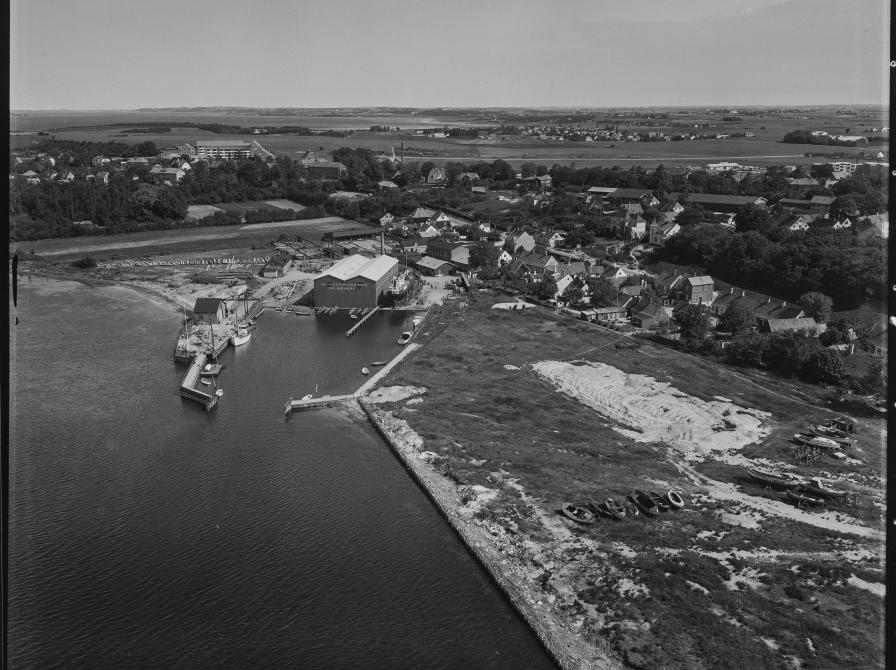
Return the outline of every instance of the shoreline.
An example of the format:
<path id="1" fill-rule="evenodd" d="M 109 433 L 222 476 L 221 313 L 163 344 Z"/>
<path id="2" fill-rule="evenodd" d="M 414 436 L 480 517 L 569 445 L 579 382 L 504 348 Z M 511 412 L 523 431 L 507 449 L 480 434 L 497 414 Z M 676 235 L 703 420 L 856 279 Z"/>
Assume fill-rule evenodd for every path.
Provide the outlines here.
<path id="1" fill-rule="evenodd" d="M 500 568 L 511 560 L 490 541 L 491 536 L 487 530 L 474 522 L 466 523 L 459 510 L 464 504 L 458 498 L 455 486 L 429 465 L 412 445 L 402 443 L 401 436 L 388 425 L 391 413 L 378 409 L 365 397 L 358 397 L 358 405 L 367 419 L 463 543 L 471 555 L 487 574 L 528 626 L 553 661 L 563 670 L 607 670 L 625 667 L 617 659 L 586 643 L 564 625 L 550 619 L 535 608 L 542 603 L 533 599 L 538 595 L 513 579 L 511 571 Z M 356 415 L 353 407 L 348 413 L 352 416 Z"/>

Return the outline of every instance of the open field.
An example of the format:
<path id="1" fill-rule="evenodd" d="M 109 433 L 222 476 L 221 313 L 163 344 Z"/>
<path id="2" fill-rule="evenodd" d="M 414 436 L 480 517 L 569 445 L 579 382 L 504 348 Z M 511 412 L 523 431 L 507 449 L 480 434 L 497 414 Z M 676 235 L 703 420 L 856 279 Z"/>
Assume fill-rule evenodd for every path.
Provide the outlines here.
<path id="1" fill-rule="evenodd" d="M 416 341 L 426 344 L 384 382 L 393 395 L 378 398 L 380 412 L 417 454 L 454 487 L 457 521 L 484 529 L 499 563 L 545 616 L 602 650 L 609 640 L 614 654 L 634 667 L 699 668 L 883 667 L 882 627 L 885 425 L 878 415 L 857 415 L 860 439 L 842 462 L 830 457 L 804 463 L 790 450 L 789 438 L 808 424 L 834 416 L 817 388 L 759 373 L 745 373 L 538 309 L 490 310 L 493 299 L 484 296 L 468 309 L 450 304 L 429 315 Z M 620 498 L 636 487 L 664 492 L 673 487 L 683 493 L 685 508 L 653 519 L 632 518 L 580 526 L 555 513 L 563 502 L 601 501 L 608 496 Z M 851 494 L 848 502 L 830 503 L 820 510 L 794 507 L 781 494 L 750 481 L 743 469 L 750 464 L 820 476 Z"/>
<path id="2" fill-rule="evenodd" d="M 18 250 L 39 255 L 50 260 L 71 260 L 85 255 L 104 256 L 115 255 L 122 256 L 147 255 L 157 253 L 179 253 L 219 249 L 244 248 L 255 246 L 268 250 L 271 238 L 281 234 L 298 235 L 310 240 L 320 240 L 325 232 L 342 232 L 358 228 L 360 224 L 340 217 L 323 217 L 325 218 L 237 226 L 201 227 L 173 230 L 152 231 L 129 233 L 106 237 L 95 236 L 9 243 L 10 254 Z"/>
<path id="3" fill-rule="evenodd" d="M 165 113 L 113 112 L 10 117 L 17 129 L 50 129 L 58 139 L 85 141 L 120 141 L 128 143 L 150 140 L 163 147 L 201 140 L 232 139 L 257 140 L 271 152 L 295 157 L 309 150 L 328 153 L 341 147 L 364 148 L 389 154 L 404 142 L 407 159 L 422 162 L 471 161 L 504 159 L 516 165 L 524 161 L 605 165 L 642 166 L 693 164 L 726 160 L 758 165 L 781 164 L 810 164 L 824 159 L 804 156 L 806 152 L 856 154 L 861 149 L 780 143 L 780 139 L 789 131 L 802 128 L 822 129 L 832 134 L 846 133 L 873 135 L 872 128 L 884 125 L 886 116 L 867 112 L 854 116 L 837 115 L 832 107 L 804 114 L 768 114 L 741 117 L 738 121 L 723 121 L 721 116 L 704 113 L 672 114 L 666 119 L 658 119 L 647 110 L 634 117 L 619 118 L 596 109 L 594 120 L 598 126 L 616 126 L 620 130 L 721 133 L 752 132 L 756 137 L 668 142 L 565 142 L 518 136 L 487 140 L 433 139 L 412 134 L 413 127 L 478 125 L 458 119 L 438 119 L 413 116 L 275 116 L 177 112 Z M 198 123 L 229 123 L 250 127 L 254 125 L 304 125 L 311 128 L 358 129 L 350 138 L 315 136 L 279 135 L 220 135 L 194 128 L 173 128 L 171 133 L 124 134 L 126 129 L 100 125 L 127 119 L 139 127 L 140 121 L 194 121 Z M 403 131 L 396 133 L 371 133 L 367 129 L 373 125 L 398 125 Z M 24 147 L 39 139 L 36 135 L 11 136 L 11 144 Z M 664 125 L 639 126 L 638 122 Z"/>

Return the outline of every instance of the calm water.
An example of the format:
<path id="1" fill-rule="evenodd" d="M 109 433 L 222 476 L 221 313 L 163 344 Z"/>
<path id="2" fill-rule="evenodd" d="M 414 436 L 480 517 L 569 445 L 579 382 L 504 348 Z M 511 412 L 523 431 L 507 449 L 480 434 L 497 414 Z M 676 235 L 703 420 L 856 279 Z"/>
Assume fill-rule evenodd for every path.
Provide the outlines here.
<path id="1" fill-rule="evenodd" d="M 334 410 L 314 410 L 284 420 L 282 405 L 291 394 L 347 392 L 361 384 L 361 363 L 392 356 L 407 316 L 387 315 L 372 319 L 350 340 L 342 334 L 351 321 L 264 313 L 250 343 L 224 355 L 220 386 L 226 391 L 217 409 L 208 414 L 175 393 L 183 369 L 170 361 L 179 314 L 124 288 L 96 288 L 26 277 L 19 286 L 19 325 L 12 345 L 10 523 L 9 663 L 11 668 L 551 668 L 550 660 L 371 427 Z"/>

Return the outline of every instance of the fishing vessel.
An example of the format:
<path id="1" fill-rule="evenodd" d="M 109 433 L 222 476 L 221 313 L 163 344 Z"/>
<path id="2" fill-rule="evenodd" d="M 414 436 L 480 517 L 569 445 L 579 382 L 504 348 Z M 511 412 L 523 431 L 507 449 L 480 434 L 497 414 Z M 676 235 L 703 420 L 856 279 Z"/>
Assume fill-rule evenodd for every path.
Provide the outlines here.
<path id="1" fill-rule="evenodd" d="M 239 346 L 244 344 L 248 342 L 251 337 L 251 333 L 248 328 L 244 326 L 240 326 L 237 331 L 232 337 L 232 342 L 234 346 Z"/>

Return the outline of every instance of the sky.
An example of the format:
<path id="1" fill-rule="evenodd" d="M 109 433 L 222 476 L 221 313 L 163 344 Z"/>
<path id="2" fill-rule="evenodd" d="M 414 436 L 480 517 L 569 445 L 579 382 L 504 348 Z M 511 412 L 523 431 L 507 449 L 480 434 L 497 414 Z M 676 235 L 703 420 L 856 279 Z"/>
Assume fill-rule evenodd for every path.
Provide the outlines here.
<path id="1" fill-rule="evenodd" d="M 10 108 L 14 110 L 219 106 L 268 107 L 588 107 L 633 106 L 887 104 L 890 5 L 887 0 L 622 0 L 294 0 L 10 0 Z"/>

